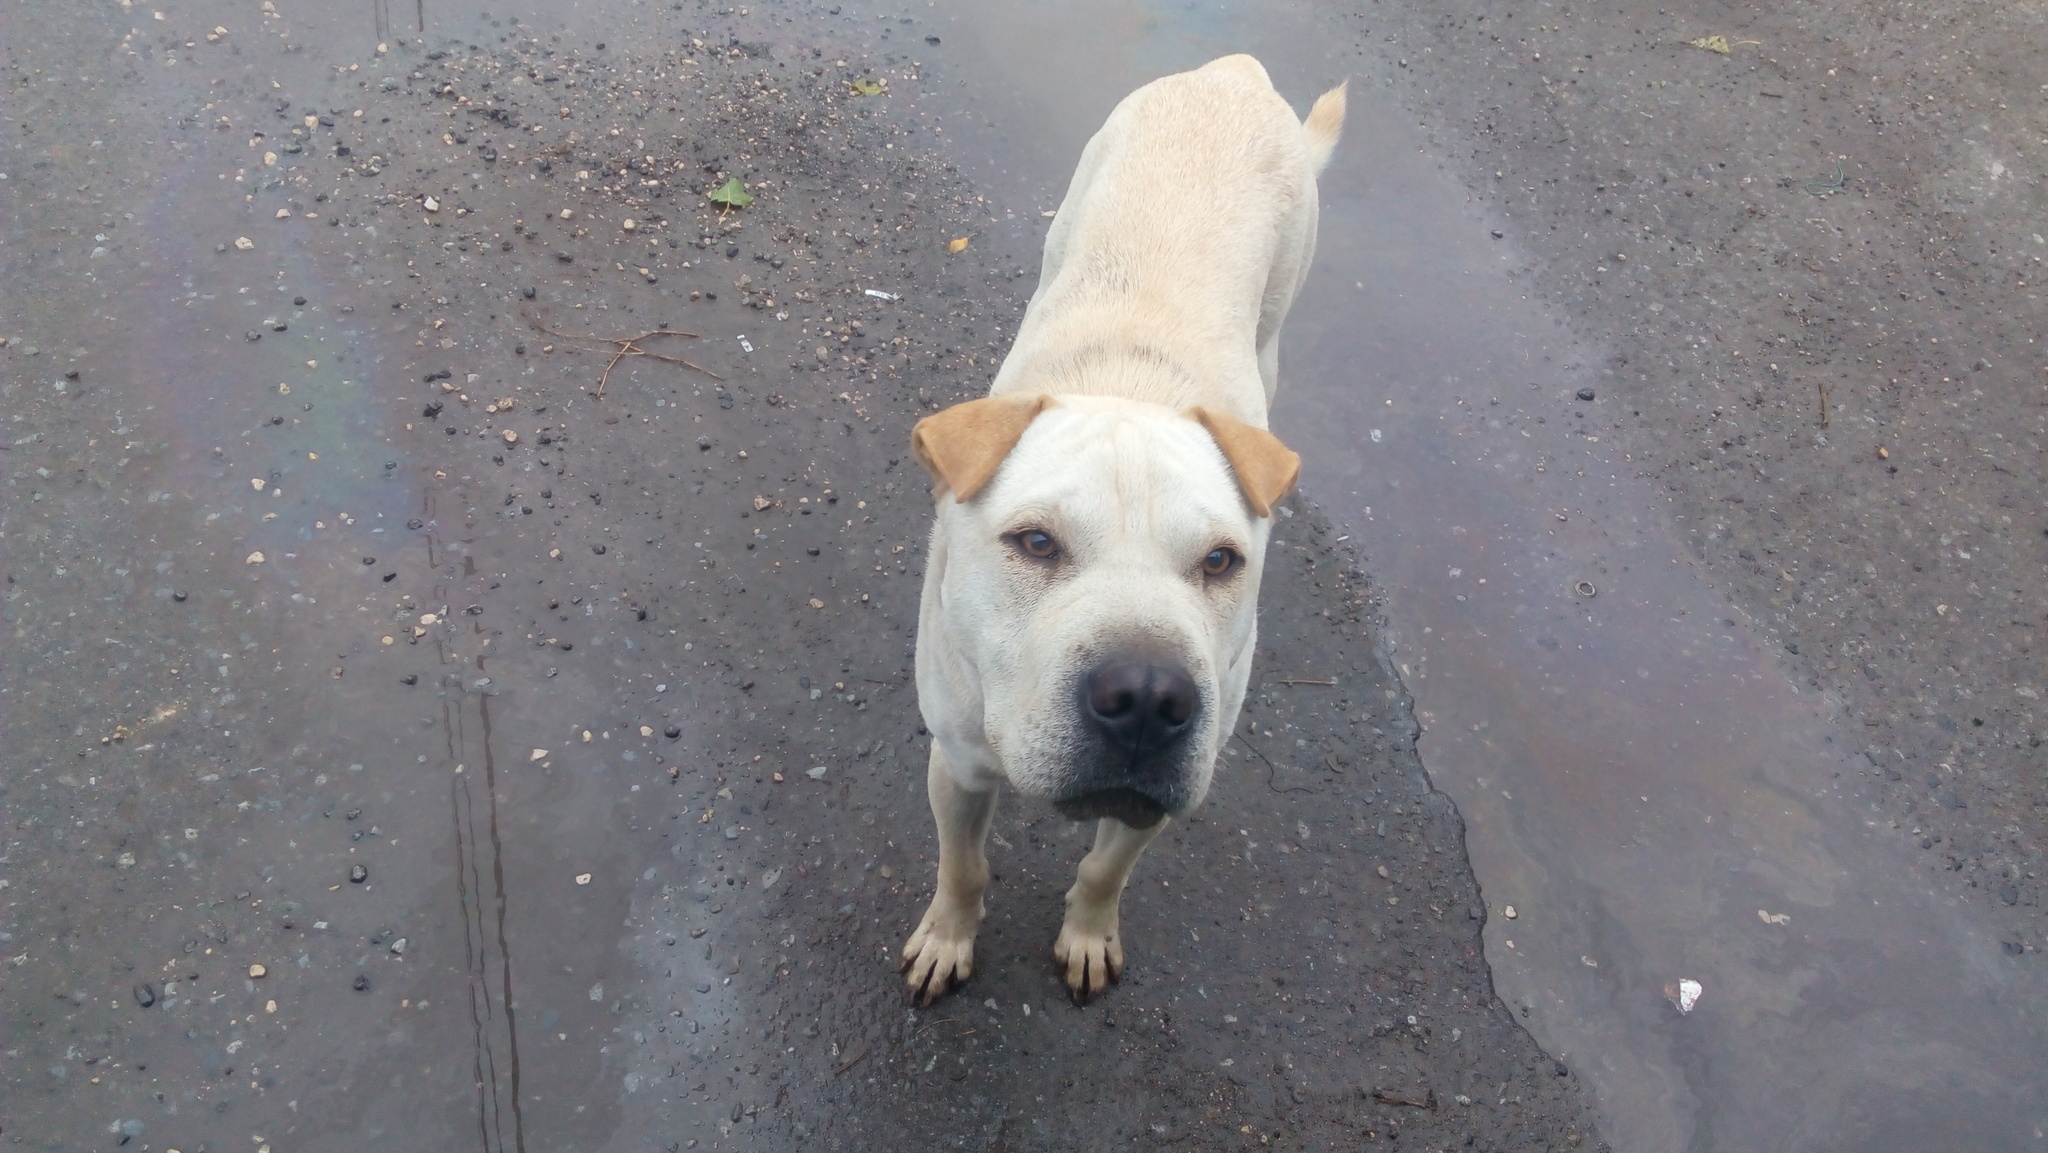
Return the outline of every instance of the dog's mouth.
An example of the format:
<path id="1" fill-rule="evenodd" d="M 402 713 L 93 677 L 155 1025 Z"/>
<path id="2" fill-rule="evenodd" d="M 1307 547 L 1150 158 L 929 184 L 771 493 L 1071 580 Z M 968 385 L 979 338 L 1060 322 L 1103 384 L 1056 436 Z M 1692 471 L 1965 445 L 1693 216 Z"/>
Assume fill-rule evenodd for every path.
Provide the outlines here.
<path id="1" fill-rule="evenodd" d="M 1053 804 L 1061 814 L 1072 820 L 1080 821 L 1104 818 L 1113 818 L 1135 829 L 1147 829 L 1157 824 L 1167 815 L 1167 809 L 1157 800 L 1135 789 L 1124 787 L 1112 787 L 1057 800 Z"/>

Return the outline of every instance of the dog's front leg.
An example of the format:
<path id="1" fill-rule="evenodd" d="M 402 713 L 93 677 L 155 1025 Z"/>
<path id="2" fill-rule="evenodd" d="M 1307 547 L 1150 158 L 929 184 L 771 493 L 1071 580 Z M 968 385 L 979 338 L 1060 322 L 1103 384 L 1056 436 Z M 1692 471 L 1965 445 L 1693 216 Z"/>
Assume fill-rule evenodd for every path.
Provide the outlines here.
<path id="1" fill-rule="evenodd" d="M 997 789 L 974 793 L 961 787 L 949 771 L 936 741 L 932 747 L 928 770 L 928 794 L 937 826 L 940 850 L 937 891 L 915 932 L 904 947 L 901 962 L 913 999 L 927 1006 L 972 975 L 974 938 L 984 914 L 983 898 L 990 874 L 984 848 L 996 807 Z"/>
<path id="2" fill-rule="evenodd" d="M 1119 900 L 1141 852 L 1169 823 L 1163 820 L 1146 829 L 1135 829 L 1111 817 L 1100 820 L 1095 843 L 1078 867 L 1076 881 L 1066 896 L 1067 913 L 1054 947 L 1056 960 L 1064 967 L 1066 981 L 1074 998 L 1082 1003 L 1120 977 L 1125 960 L 1119 936 Z"/>

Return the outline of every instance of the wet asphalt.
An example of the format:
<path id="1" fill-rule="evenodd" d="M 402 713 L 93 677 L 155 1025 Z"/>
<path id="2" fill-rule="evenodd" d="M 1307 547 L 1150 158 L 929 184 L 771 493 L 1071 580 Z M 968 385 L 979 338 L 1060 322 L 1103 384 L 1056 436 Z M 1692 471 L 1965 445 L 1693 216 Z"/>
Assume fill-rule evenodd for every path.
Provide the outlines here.
<path id="1" fill-rule="evenodd" d="M 1356 69 L 1420 127 L 1359 125 L 1325 187 L 1324 264 L 1297 314 L 1279 426 L 1312 462 L 1274 537 L 1255 683 L 1211 802 L 1147 854 L 1126 904 L 1130 973 L 1091 1007 L 1066 1003 L 1047 948 L 1085 832 L 1038 803 L 1005 798 L 992 848 L 997 877 L 972 983 L 929 1011 L 909 1008 L 891 959 L 926 900 L 933 855 L 910 658 L 929 496 L 904 442 L 917 416 L 985 389 L 1035 277 L 1037 237 L 1080 139 L 1128 84 L 1261 36 L 1240 16 L 1114 15 L 1064 74 L 1031 66 L 1078 16 L 797 7 L 508 11 L 90 10 L 10 14 L 6 391 L 6 1042 L 0 1136 L 29 1148 L 1329 1148 L 1757 1148 L 1744 1108 L 1786 1148 L 2027 1148 L 2040 1068 L 2034 726 L 2039 570 L 2019 542 L 2038 512 L 2038 398 L 2000 376 L 2039 308 L 1980 259 L 1882 266 L 1927 389 L 1867 404 L 1835 377 L 1824 431 L 1789 387 L 1621 370 L 1688 334 L 1612 322 L 1627 299 L 1749 323 L 1828 253 L 1764 261 L 1734 280 L 1568 256 L 1652 229 L 1600 197 L 1670 179 L 1646 163 L 1577 190 L 1573 166 L 1611 162 L 1620 98 L 1578 99 L 1581 72 L 1529 79 L 1476 19 L 1328 20 L 1313 51 L 1260 47 L 1291 97 Z M 1949 587 L 1900 572 L 1828 616 L 1829 575 L 1882 559 L 1845 525 L 1880 506 L 1816 491 L 1831 469 L 1941 471 L 1885 508 L 1943 508 L 1942 562 L 1999 566 Z M 1765 382 L 1846 369 L 1853 318 L 1844 286 L 1801 304 Z M 1924 642 L 1910 606 L 1940 598 L 1942 624 L 2006 586 L 2017 631 Z M 1939 223 L 1966 238 L 2025 217 L 2033 191 L 1939 205 Z M 1867 240 L 1936 214 L 1909 188 L 1836 229 Z M 1855 205 L 1794 184 L 1731 215 L 1827 230 L 1777 205 Z M 1997 357 L 1931 353 L 1998 309 Z M 1690 844 L 1691 792 L 1747 835 Z M 1914 661 L 1941 662 L 1955 688 L 1885 689 Z M 1666 70 L 1721 56 L 1646 32 Z M 1715 391 L 1757 426 L 1703 434 Z M 1619 25 L 1564 13 L 1537 35 L 1587 37 Z M 1831 114 L 1819 89 L 1746 97 Z M 2003 412 L 1983 442 L 1954 398 Z M 1706 980 L 1696 1017 L 1661 983 Z M 1896 1015 L 1845 994 L 1855 986 L 1905 998 Z M 705 199 L 733 176 L 754 199 L 738 208 Z M 1443 307 L 1468 307 L 1482 335 L 1452 335 Z M 1996 93 L 2018 63 L 1969 72 Z M 1528 150 L 1539 116 L 1566 135 Z M 1552 102 L 1500 100 L 1520 81 Z M 1680 199 L 1726 203 L 1710 180 Z"/>

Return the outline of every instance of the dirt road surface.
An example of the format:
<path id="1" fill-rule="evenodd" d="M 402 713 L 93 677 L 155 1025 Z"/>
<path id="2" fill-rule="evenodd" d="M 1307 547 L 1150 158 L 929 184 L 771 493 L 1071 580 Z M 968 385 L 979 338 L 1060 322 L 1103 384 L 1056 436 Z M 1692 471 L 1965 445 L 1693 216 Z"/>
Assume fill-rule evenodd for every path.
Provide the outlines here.
<path id="1" fill-rule="evenodd" d="M 2037 11 L 1922 4 L 1688 10 L 1492 2 L 1466 8 L 1033 6 L 308 4 L 18 5 L 0 17 L 7 72 L 0 549 L 7 574 L 0 1141 L 30 1149 L 1764 1149 L 2045 1148 L 2043 588 L 2043 36 Z M 1037 247 L 1082 140 L 1132 85 L 1233 49 L 1259 52 L 1296 105 L 1350 75 L 1350 135 L 1324 182 L 1323 255 L 1291 323 L 1276 428 L 1306 456 L 1305 486 L 1278 513 L 1253 690 L 1207 806 L 1148 853 L 1125 903 L 1128 975 L 1090 1007 L 1069 1005 L 1049 959 L 1061 894 L 1090 834 L 1034 801 L 1005 798 L 974 980 L 932 1009 L 911 1009 L 892 960 L 927 898 L 934 855 L 910 658 L 930 496 L 906 443 L 918 416 L 985 390 L 1036 278 Z"/>

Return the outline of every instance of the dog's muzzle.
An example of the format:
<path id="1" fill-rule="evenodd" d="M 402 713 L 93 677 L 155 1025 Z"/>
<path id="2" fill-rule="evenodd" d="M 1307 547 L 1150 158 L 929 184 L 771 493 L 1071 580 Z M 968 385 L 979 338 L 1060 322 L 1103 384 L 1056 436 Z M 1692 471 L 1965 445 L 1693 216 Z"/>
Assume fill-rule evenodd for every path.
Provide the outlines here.
<path id="1" fill-rule="evenodd" d="M 1108 662 L 1083 679 L 1078 706 L 1092 745 L 1073 782 L 1053 803 L 1062 814 L 1076 820 L 1112 817 L 1136 828 L 1146 828 L 1185 806 L 1188 789 L 1187 749 L 1201 710 L 1201 693 L 1192 676 L 1176 662 L 1139 657 Z"/>

